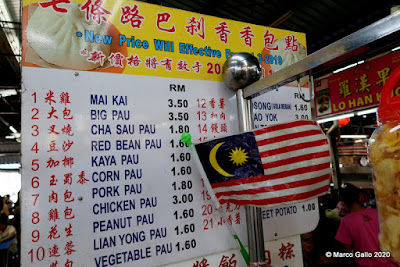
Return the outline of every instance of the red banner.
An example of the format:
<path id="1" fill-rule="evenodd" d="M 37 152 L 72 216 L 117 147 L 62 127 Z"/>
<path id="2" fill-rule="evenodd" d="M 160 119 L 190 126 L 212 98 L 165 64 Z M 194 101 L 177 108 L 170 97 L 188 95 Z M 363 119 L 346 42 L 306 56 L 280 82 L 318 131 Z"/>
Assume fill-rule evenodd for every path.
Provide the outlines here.
<path id="1" fill-rule="evenodd" d="M 356 66 L 352 68 L 314 82 L 315 100 L 315 114 L 316 118 L 326 117 L 331 115 L 344 113 L 355 110 L 359 110 L 379 105 L 381 91 L 384 84 L 393 69 L 400 65 L 400 51 L 396 51 L 381 57 L 377 58 Z M 400 86 L 393 91 L 395 95 L 400 95 Z"/>

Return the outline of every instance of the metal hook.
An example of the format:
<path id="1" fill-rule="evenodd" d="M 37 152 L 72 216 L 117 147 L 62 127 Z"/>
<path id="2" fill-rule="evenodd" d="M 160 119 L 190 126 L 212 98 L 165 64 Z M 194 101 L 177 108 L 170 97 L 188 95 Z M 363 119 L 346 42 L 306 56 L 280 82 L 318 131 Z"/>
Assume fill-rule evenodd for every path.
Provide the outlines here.
<path id="1" fill-rule="evenodd" d="M 301 90 L 301 86 L 300 79 L 297 80 L 298 84 L 298 91 L 301 99 L 306 102 L 311 102 L 314 98 L 314 91 L 313 76 L 311 75 L 309 75 L 309 87 L 311 88 L 309 88 L 312 94 L 310 99 L 305 99 Z"/>

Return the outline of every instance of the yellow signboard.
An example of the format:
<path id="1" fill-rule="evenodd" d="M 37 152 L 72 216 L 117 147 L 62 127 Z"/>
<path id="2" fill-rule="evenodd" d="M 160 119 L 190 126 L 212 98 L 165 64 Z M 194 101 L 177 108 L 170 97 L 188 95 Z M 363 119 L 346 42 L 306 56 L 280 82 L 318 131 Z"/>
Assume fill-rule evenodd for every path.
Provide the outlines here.
<path id="1" fill-rule="evenodd" d="M 222 65 L 228 57 L 237 52 L 248 52 L 254 54 L 259 60 L 263 68 L 263 75 L 266 76 L 306 56 L 305 43 L 305 34 L 276 29 L 173 9 L 141 2 L 127 1 L 80 0 L 76 2 L 68 0 L 49 0 L 41 1 L 23 0 L 23 32 L 24 36 L 23 53 L 23 66 L 29 66 L 96 71 L 140 75 L 221 81 Z"/>

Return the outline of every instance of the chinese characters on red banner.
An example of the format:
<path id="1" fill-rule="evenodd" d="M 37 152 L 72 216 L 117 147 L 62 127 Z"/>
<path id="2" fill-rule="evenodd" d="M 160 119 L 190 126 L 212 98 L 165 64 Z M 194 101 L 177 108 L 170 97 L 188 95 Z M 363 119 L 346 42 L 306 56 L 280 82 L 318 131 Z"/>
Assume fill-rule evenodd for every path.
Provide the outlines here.
<path id="1" fill-rule="evenodd" d="M 343 113 L 352 110 L 362 109 L 374 106 L 379 104 L 381 91 L 383 86 L 388 78 L 391 70 L 398 66 L 400 52 L 394 52 L 335 74 L 321 80 L 315 82 L 315 91 L 316 95 L 315 102 L 317 108 L 315 110 L 317 117 L 321 117 L 334 114 Z M 395 95 L 400 95 L 400 90 L 396 89 L 393 93 Z"/>

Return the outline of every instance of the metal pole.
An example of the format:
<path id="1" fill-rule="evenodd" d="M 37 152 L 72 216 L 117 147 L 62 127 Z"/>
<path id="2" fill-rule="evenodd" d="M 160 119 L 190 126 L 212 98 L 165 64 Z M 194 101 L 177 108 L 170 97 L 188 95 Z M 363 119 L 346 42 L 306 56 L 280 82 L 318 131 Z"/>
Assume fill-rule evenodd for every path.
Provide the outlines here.
<path id="1" fill-rule="evenodd" d="M 250 129 L 250 123 L 251 119 L 249 118 L 250 114 L 249 113 L 249 109 L 248 100 L 246 100 L 243 96 L 243 89 L 238 89 L 236 92 L 237 105 L 238 109 L 238 114 L 239 130 L 240 132 L 249 131 Z"/>
<path id="2" fill-rule="evenodd" d="M 259 266 L 267 267 L 265 256 L 264 241 L 263 235 L 262 220 L 261 208 L 246 206 L 246 215 L 247 229 L 248 239 L 249 253 L 250 261 L 248 267 L 252 267 Z M 243 90 L 239 88 L 236 92 L 236 96 L 238 110 L 239 132 L 248 131 L 253 127 L 252 113 L 251 110 L 251 100 L 246 100 L 243 96 Z"/>

